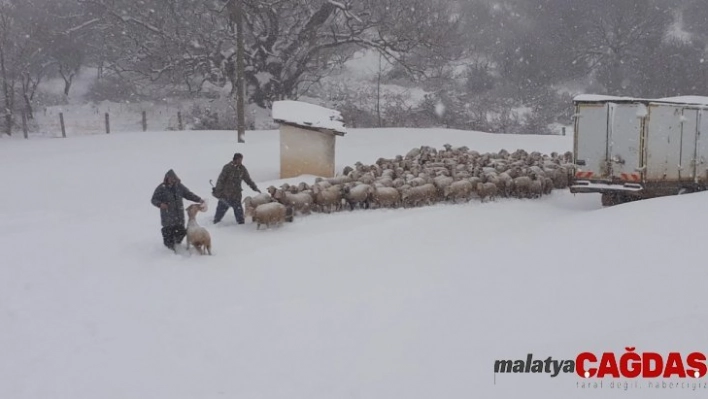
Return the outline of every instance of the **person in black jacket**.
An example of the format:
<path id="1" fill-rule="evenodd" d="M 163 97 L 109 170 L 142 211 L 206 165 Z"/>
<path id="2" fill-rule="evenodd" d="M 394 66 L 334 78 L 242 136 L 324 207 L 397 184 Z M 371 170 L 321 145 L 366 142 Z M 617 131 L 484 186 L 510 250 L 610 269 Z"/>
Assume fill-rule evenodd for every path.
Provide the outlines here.
<path id="1" fill-rule="evenodd" d="M 185 212 L 183 204 L 183 198 L 195 202 L 203 204 L 204 200 L 195 194 L 182 184 L 180 179 L 171 168 L 165 175 L 163 182 L 155 190 L 152 197 L 151 202 L 154 206 L 160 208 L 160 212 L 163 242 L 166 247 L 174 251 L 176 250 L 175 245 L 180 244 L 186 235 L 185 220 Z"/>
<path id="2" fill-rule="evenodd" d="M 259 193 L 261 192 L 251 178 L 248 170 L 243 164 L 243 155 L 237 152 L 233 157 L 232 161 L 225 165 L 223 167 L 216 184 L 212 191 L 212 195 L 219 200 L 214 217 L 213 223 L 216 224 L 222 220 L 229 208 L 233 208 L 235 217 L 238 224 L 244 224 L 245 221 L 243 209 L 241 204 L 242 198 L 242 182 L 244 182 L 253 190 Z"/>

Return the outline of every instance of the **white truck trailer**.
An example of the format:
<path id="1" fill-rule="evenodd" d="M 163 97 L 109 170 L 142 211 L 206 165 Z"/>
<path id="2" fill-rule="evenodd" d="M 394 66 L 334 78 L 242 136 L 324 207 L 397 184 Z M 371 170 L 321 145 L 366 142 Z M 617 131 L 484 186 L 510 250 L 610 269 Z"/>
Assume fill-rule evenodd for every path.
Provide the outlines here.
<path id="1" fill-rule="evenodd" d="M 576 96 L 572 101 L 575 108 L 574 153 L 575 174 L 571 179 L 570 189 L 571 193 L 601 193 L 603 205 L 607 206 L 639 199 L 707 190 L 708 184 L 708 97 L 687 96 L 656 99 L 645 99 L 591 95 Z"/>

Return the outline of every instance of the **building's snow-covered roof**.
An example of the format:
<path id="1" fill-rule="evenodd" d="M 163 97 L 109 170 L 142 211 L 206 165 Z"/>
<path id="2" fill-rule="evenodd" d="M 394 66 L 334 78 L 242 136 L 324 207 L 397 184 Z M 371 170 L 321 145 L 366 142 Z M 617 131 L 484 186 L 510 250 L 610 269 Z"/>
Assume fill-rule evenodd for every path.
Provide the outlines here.
<path id="1" fill-rule="evenodd" d="M 611 101 L 624 102 L 660 103 L 682 104 L 689 105 L 693 105 L 708 106 L 708 97 L 700 96 L 686 96 L 670 97 L 655 99 L 624 97 L 590 94 L 582 94 L 574 97 L 573 101 L 580 102 L 607 102 Z"/>
<path id="2" fill-rule="evenodd" d="M 347 134 L 343 119 L 339 111 L 329 109 L 316 105 L 299 101 L 285 100 L 274 102 L 272 106 L 272 117 L 275 122 L 287 124 L 291 124 L 308 128 L 331 130 L 334 134 L 341 135 Z"/>

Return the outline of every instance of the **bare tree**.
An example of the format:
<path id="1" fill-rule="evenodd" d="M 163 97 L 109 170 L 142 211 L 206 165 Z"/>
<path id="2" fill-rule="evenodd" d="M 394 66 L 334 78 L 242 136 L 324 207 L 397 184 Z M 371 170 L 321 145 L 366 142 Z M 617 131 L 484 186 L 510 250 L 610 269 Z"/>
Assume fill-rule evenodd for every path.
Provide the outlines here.
<path id="1" fill-rule="evenodd" d="M 252 101 L 266 107 L 273 100 L 296 97 L 305 87 L 338 66 L 355 50 L 362 47 L 378 49 L 388 59 L 406 63 L 406 56 L 418 49 L 434 49 L 444 33 L 453 31 L 455 22 L 446 17 L 444 0 L 413 0 L 403 3 L 392 0 L 373 0 L 351 1 L 317 0 L 290 1 L 278 0 L 244 0 L 246 33 L 245 76 Z M 84 3 L 100 10 L 103 22 L 121 28 L 121 35 L 112 39 L 127 51 L 122 58 L 110 60 L 116 69 L 138 75 L 152 82 L 166 81 L 183 84 L 198 89 L 206 82 L 221 86 L 230 83 L 235 87 L 235 68 L 236 46 L 235 24 L 237 15 L 233 2 L 226 0 L 201 1 L 189 0 L 146 0 L 139 6 L 123 0 L 85 0 Z M 420 29 L 408 29 L 413 25 Z"/>

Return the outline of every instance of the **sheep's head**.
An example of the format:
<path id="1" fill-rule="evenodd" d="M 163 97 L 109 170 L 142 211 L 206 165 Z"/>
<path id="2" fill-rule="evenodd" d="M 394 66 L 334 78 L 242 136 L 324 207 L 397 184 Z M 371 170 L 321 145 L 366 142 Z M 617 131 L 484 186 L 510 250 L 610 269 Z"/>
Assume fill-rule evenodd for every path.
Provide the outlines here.
<path id="1" fill-rule="evenodd" d="M 186 210 L 187 213 L 190 218 L 194 218 L 198 212 L 202 211 L 203 208 L 201 204 L 192 204 L 187 207 Z"/>
<path id="2" fill-rule="evenodd" d="M 267 188 L 267 192 L 272 196 L 274 195 L 276 190 L 277 190 L 276 187 L 272 186 L 270 186 Z"/>

